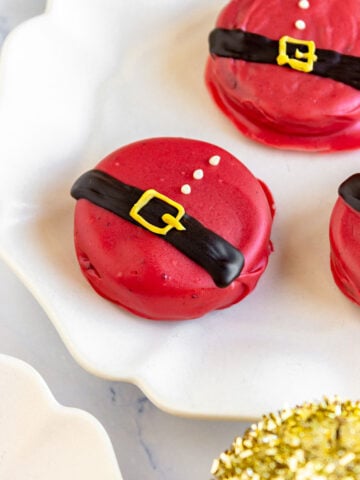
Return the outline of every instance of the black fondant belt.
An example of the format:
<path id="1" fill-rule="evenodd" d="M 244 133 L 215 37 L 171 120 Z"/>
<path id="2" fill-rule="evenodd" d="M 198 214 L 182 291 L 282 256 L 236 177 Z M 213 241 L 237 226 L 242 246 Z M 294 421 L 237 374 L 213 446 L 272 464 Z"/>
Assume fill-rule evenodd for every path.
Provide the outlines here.
<path id="1" fill-rule="evenodd" d="M 184 208 L 178 203 L 152 189 L 144 191 L 136 187 L 126 184 L 99 170 L 92 170 L 82 175 L 71 188 L 71 195 L 76 199 L 84 198 L 134 224 L 142 227 L 160 236 L 203 268 L 209 273 L 218 287 L 226 287 L 240 274 L 244 264 L 244 258 L 241 252 L 220 236 L 205 227 L 194 218 L 186 214 Z"/>
<path id="2" fill-rule="evenodd" d="M 360 172 L 351 176 L 340 185 L 338 191 L 339 194 L 347 204 L 360 213 Z"/>
<path id="3" fill-rule="evenodd" d="M 360 90 L 360 58 L 325 49 L 318 49 L 312 40 L 299 40 L 285 35 L 278 41 L 257 34 L 244 31 L 240 29 L 229 29 L 217 28 L 211 32 L 209 37 L 210 53 L 217 56 L 245 60 L 245 61 L 280 65 L 289 67 L 296 70 L 339 81 L 356 89 Z"/>

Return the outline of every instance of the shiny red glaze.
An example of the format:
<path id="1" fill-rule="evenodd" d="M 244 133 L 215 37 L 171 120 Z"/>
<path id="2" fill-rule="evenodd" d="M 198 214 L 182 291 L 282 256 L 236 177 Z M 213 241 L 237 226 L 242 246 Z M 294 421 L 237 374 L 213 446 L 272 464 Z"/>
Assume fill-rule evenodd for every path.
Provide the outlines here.
<path id="1" fill-rule="evenodd" d="M 281 66 L 256 63 L 213 56 L 209 58 L 206 71 L 206 83 L 217 105 L 243 133 L 253 139 L 272 146 L 280 148 L 329 152 L 339 150 L 356 148 L 360 147 L 360 91 L 335 80 L 320 77 Z M 304 10 L 299 7 L 297 0 L 233 0 L 222 11 L 216 23 L 217 27 L 233 29 L 238 28 L 277 40 L 285 35 L 302 40 L 313 40 L 317 48 L 328 49 L 355 56 L 360 56 L 359 28 L 360 4 L 359 0 L 328 0 L 310 1 L 310 7 Z M 299 19 L 305 21 L 306 27 L 303 31 L 296 28 L 294 23 Z"/>
<path id="2" fill-rule="evenodd" d="M 335 205 L 331 216 L 330 225 L 331 263 L 331 268 L 335 282 L 342 292 L 355 303 L 360 304 L 360 213 L 352 208 L 340 197 L 339 197 Z"/>
<path id="3" fill-rule="evenodd" d="M 121 181 L 145 190 L 152 188 L 182 204 L 188 214 L 196 218 L 208 228 L 216 232 L 242 251 L 245 258 L 245 266 L 240 276 L 226 288 L 217 288 L 210 275 L 202 268 L 160 237 L 119 217 L 114 214 L 83 199 L 77 201 L 75 215 L 75 243 L 77 255 L 83 274 L 99 294 L 140 316 L 153 319 L 170 320 L 186 319 L 199 317 L 212 310 L 227 307 L 239 301 L 253 289 L 266 266 L 271 249 L 270 236 L 273 213 L 273 201 L 270 193 L 235 157 L 216 146 L 203 142 L 178 138 L 160 138 L 136 142 L 115 151 L 98 164 L 96 168 L 108 173 Z M 193 170 L 202 168 L 205 176 L 201 181 L 193 179 Z M 219 166 L 212 166 L 207 162 L 212 155 L 221 155 Z M 183 184 L 191 184 L 192 191 L 190 195 L 183 194 L 180 189 Z"/>

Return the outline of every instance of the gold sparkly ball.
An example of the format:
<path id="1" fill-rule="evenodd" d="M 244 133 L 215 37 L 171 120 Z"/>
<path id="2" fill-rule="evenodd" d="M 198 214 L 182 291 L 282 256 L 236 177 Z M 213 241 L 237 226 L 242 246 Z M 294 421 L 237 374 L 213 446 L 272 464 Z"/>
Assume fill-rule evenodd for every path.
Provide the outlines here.
<path id="1" fill-rule="evenodd" d="M 263 416 L 260 422 L 251 426 L 243 436 L 235 439 L 230 449 L 223 453 L 213 463 L 211 474 L 218 480 L 355 480 L 360 480 L 360 401 L 342 401 L 337 398 L 331 399 L 325 398 L 321 403 L 306 403 L 300 406 Z"/>

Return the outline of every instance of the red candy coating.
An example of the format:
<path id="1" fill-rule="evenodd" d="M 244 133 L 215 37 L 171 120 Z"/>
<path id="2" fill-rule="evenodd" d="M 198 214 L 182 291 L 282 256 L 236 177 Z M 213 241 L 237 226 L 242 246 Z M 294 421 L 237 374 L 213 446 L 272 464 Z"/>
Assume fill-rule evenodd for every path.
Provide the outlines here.
<path id="1" fill-rule="evenodd" d="M 341 291 L 350 299 L 355 303 L 360 304 L 360 212 L 354 209 L 345 202 L 343 198 L 339 197 L 335 205 L 331 216 L 330 225 L 331 268 L 335 282 Z"/>
<path id="2" fill-rule="evenodd" d="M 239 301 L 253 289 L 266 266 L 271 249 L 270 236 L 273 213 L 273 201 L 267 188 L 253 176 L 249 170 L 233 156 L 216 146 L 203 142 L 178 138 L 161 138 L 141 141 L 128 145 L 112 153 L 95 167 L 128 184 L 144 190 L 154 189 L 183 205 L 187 214 L 197 219 L 205 226 L 224 238 L 242 252 L 245 258 L 245 265 L 240 276 L 227 287 L 223 288 L 216 287 L 209 273 L 159 236 L 127 221 L 83 198 L 77 201 L 75 213 L 75 243 L 77 256 L 83 273 L 92 286 L 99 294 L 138 315 L 146 318 L 170 320 L 196 318 L 214 309 L 225 308 Z M 209 158 L 218 154 L 221 158 L 218 166 L 209 165 Z M 202 168 L 204 175 L 202 179 L 193 179 L 193 171 Z M 191 185 L 191 194 L 180 193 L 183 184 Z"/>
<path id="3" fill-rule="evenodd" d="M 333 151 L 360 147 L 360 91 L 335 80 L 297 71 L 283 66 L 256 63 L 213 56 L 208 59 L 206 74 L 206 81 L 216 103 L 244 134 L 255 140 L 276 147 L 302 150 L 323 151 Z M 317 48 L 333 50 L 345 54 L 360 57 L 359 29 L 360 5 L 359 0 L 322 0 L 309 2 L 309 8 L 301 9 L 297 0 L 233 0 L 223 9 L 216 23 L 216 27 L 230 29 L 241 29 L 277 40 L 286 35 L 297 39 L 314 41 Z M 296 20 L 302 20 L 305 26 L 303 30 L 296 27 Z"/>

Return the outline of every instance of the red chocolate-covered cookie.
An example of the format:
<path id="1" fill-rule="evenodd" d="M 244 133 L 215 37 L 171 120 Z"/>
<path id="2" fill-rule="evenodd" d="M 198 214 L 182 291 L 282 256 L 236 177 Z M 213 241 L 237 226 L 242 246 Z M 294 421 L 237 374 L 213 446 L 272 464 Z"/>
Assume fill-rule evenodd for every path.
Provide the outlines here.
<path id="1" fill-rule="evenodd" d="M 342 183 L 339 188 L 339 197 L 335 205 L 331 216 L 330 225 L 331 268 L 335 282 L 343 293 L 354 302 L 360 304 L 360 174 L 355 174 Z"/>
<path id="2" fill-rule="evenodd" d="M 84 174 L 73 185 L 72 194 L 77 200 L 75 212 L 75 247 L 81 270 L 94 289 L 102 296 L 145 318 L 171 320 L 195 318 L 215 309 L 225 308 L 239 301 L 253 290 L 267 264 L 271 248 L 270 235 L 273 213 L 273 201 L 267 187 L 255 178 L 247 168 L 229 153 L 216 146 L 200 141 L 177 138 L 156 138 L 137 142 L 119 149 L 100 162 L 95 169 Z"/>
<path id="3" fill-rule="evenodd" d="M 223 10 L 218 18 L 215 30 L 210 33 L 210 53 L 206 73 L 206 82 L 217 104 L 242 132 L 253 139 L 275 147 L 317 151 L 333 151 L 360 147 L 360 2 L 356 0 L 252 0 L 232 0 Z"/>

